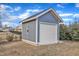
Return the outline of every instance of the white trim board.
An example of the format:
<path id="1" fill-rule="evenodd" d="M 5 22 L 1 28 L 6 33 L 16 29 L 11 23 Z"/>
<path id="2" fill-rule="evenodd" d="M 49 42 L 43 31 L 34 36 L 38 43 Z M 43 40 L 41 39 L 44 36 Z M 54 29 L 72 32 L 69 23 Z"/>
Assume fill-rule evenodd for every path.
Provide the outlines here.
<path id="1" fill-rule="evenodd" d="M 37 44 L 34 42 L 28 40 L 22 39 L 22 41 L 28 44 L 36 46 L 44 45 L 48 45 L 55 44 L 59 43 L 59 40 L 56 42 L 49 44 L 51 43 L 47 44 L 43 44 L 39 43 Z"/>
<path id="2" fill-rule="evenodd" d="M 38 44 L 38 17 L 36 20 L 36 44 Z"/>
<path id="3" fill-rule="evenodd" d="M 37 42 L 34 42 L 24 39 L 21 40 L 24 41 L 26 43 L 36 46 L 37 46 L 39 45 L 35 43 Z"/>
<path id="4" fill-rule="evenodd" d="M 56 23 L 52 23 L 46 22 L 38 22 L 41 24 L 47 24 L 51 25 L 50 24 L 54 25 L 58 25 Z"/>
<path id="5" fill-rule="evenodd" d="M 59 40 L 56 41 L 56 42 L 45 44 L 39 43 L 39 45 L 48 45 L 55 44 L 59 43 Z"/>

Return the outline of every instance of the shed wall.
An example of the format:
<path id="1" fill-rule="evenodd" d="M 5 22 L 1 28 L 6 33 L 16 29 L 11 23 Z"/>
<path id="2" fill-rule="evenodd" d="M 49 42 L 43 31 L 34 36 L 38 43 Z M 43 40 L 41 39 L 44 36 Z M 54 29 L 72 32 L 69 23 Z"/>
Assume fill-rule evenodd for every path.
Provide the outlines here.
<path id="1" fill-rule="evenodd" d="M 36 20 L 22 24 L 22 37 L 24 40 L 28 40 L 34 42 L 36 42 Z"/>

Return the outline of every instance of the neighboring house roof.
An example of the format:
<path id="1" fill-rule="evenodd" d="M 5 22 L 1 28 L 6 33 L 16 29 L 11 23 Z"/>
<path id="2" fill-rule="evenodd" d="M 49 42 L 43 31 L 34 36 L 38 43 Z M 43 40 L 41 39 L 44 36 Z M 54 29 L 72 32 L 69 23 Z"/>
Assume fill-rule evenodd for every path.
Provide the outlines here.
<path id="1" fill-rule="evenodd" d="M 26 22 L 33 20 L 34 20 L 39 17 L 50 11 L 52 11 L 50 12 L 54 15 L 58 22 L 64 22 L 60 19 L 62 18 L 56 13 L 56 11 L 51 8 L 44 10 L 38 13 L 27 18 L 22 21 L 23 23 Z"/>

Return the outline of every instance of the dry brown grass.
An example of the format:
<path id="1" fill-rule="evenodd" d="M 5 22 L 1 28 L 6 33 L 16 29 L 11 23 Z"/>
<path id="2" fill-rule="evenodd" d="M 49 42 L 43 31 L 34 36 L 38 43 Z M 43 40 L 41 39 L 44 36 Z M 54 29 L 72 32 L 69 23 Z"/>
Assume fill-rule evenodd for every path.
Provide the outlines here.
<path id="1" fill-rule="evenodd" d="M 68 56 L 77 55 L 75 56 L 79 55 L 79 42 L 67 41 L 65 41 L 62 43 L 55 44 L 42 46 L 36 46 L 38 47 L 34 46 L 33 46 L 21 41 L 16 41 L 18 42 L 12 42 L 4 44 L 1 44 L 0 47 L 0 55 L 8 55 L 12 56 L 10 55 L 15 56 L 13 55 L 19 56 L 17 55 L 22 56 L 41 56 L 39 55 L 43 56 L 47 56 L 45 55 L 50 56 L 63 56 L 66 55 L 66 56 L 70 55 Z"/>
<path id="2" fill-rule="evenodd" d="M 0 32 L 0 43 L 2 43 L 2 42 L 10 40 L 12 37 L 13 39 L 14 40 L 20 40 L 20 34 L 16 34 L 11 32 Z M 10 39 L 7 39 L 8 38 Z"/>

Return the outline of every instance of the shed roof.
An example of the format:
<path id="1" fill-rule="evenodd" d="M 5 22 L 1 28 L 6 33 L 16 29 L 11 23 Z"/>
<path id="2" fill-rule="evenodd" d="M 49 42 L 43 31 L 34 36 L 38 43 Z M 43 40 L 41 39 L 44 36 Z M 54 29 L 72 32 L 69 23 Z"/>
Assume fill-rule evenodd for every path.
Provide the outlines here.
<path id="1" fill-rule="evenodd" d="M 50 8 L 48 9 L 47 9 L 37 13 L 38 14 L 35 14 L 23 20 L 22 22 L 27 22 L 35 19 L 41 16 L 50 11 L 52 11 L 55 16 L 57 17 L 57 21 L 59 22 L 63 22 L 61 18 L 56 12 L 56 11 L 51 8 Z"/>

